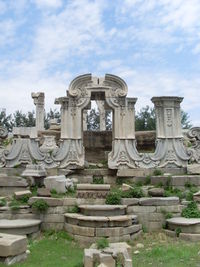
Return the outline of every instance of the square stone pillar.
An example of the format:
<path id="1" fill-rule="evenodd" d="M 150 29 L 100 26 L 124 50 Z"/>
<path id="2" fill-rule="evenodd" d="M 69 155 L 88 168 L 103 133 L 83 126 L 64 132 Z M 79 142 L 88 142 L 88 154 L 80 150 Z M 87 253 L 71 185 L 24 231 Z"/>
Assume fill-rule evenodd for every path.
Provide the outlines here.
<path id="1" fill-rule="evenodd" d="M 182 133 L 181 120 L 181 115 L 180 104 L 184 98 L 180 97 L 175 97 L 171 96 L 171 97 L 166 96 L 164 97 L 154 97 L 151 99 L 154 104 L 155 108 L 156 118 L 156 130 L 157 138 L 181 138 L 183 137 Z"/>
<path id="2" fill-rule="evenodd" d="M 36 129 L 37 131 L 41 131 L 44 130 L 44 100 L 45 96 L 43 92 L 38 92 L 36 93 L 32 93 L 31 95 L 34 101 L 34 103 L 36 106 Z"/>
<path id="3" fill-rule="evenodd" d="M 136 98 L 118 98 L 118 105 L 113 110 L 113 137 L 112 150 L 108 156 L 108 164 L 109 168 L 113 169 L 130 168 L 136 168 L 137 166 L 135 162 L 140 159 L 136 148 L 135 131 L 135 104 L 137 100 Z"/>
<path id="4" fill-rule="evenodd" d="M 182 97 L 168 96 L 161 97 L 154 97 L 150 100 L 154 103 L 156 115 L 156 123 L 157 143 L 156 150 L 152 158 L 156 161 L 156 159 L 159 163 L 159 167 L 171 167 L 169 168 L 178 167 L 183 167 L 187 166 L 188 161 L 189 157 L 185 148 L 183 144 L 183 140 L 181 122 L 181 115 L 180 104 L 183 99 Z"/>

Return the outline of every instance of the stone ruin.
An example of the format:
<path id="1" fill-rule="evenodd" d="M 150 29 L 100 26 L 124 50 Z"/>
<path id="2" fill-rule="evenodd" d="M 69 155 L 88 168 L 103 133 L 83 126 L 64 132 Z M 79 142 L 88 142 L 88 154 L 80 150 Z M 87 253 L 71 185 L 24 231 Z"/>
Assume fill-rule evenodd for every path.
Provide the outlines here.
<path id="1" fill-rule="evenodd" d="M 91 100 L 96 100 L 98 106 L 100 111 L 100 130 L 105 130 L 105 110 L 112 110 L 113 114 L 112 125 L 113 123 L 112 138 L 112 150 L 108 155 L 108 169 L 116 169 L 161 168 L 165 167 L 170 168 L 184 168 L 190 163 L 200 163 L 200 128 L 197 127 L 192 129 L 188 132 L 188 137 L 192 144 L 188 149 L 183 145 L 183 136 L 181 125 L 180 105 L 183 99 L 180 97 L 168 96 L 154 97 L 151 99 L 154 104 L 156 115 L 156 148 L 154 153 L 139 153 L 136 147 L 135 130 L 135 104 L 138 98 L 133 98 L 127 97 L 128 88 L 124 80 L 117 76 L 108 74 L 101 78 L 94 77 L 89 74 L 76 77 L 69 86 L 66 96 L 55 99 L 55 104 L 61 105 L 61 120 L 60 139 L 56 142 L 56 136 L 58 132 L 58 127 L 55 120 L 53 130 L 44 131 L 44 93 L 31 93 L 36 107 L 36 127 L 14 128 L 13 133 L 15 138 L 9 151 L 1 148 L 0 155 L 0 167 L 13 167 L 20 164 L 30 164 L 34 162 L 41 164 L 47 169 L 54 168 L 83 169 L 85 165 L 85 151 L 83 143 L 83 132 L 86 128 L 85 123 L 87 110 L 90 109 Z M 44 141 L 41 145 L 41 133 Z"/>
<path id="2" fill-rule="evenodd" d="M 1 215 L 0 226 L 1 247 L 0 260 L 8 265 L 25 259 L 27 255 L 27 241 L 25 237 L 19 237 L 15 235 L 37 236 L 41 230 L 65 230 L 82 246 L 86 247 L 94 243 L 100 238 L 105 237 L 111 243 L 109 247 L 100 251 L 93 247 L 85 252 L 85 266 L 92 266 L 97 259 L 99 266 L 115 266 L 119 255 L 122 259 L 124 266 L 132 266 L 130 247 L 124 243 L 120 246 L 118 242 L 135 240 L 142 232 L 142 225 L 150 231 L 160 231 L 164 223 L 169 224 L 165 234 L 175 237 L 177 228 L 181 228 L 180 239 L 200 241 L 200 220 L 180 218 L 183 209 L 187 203 L 176 196 L 166 197 L 163 188 L 154 187 L 160 182 L 164 185 L 169 184 L 169 176 L 170 174 L 170 186 L 182 190 L 187 182 L 200 188 L 200 127 L 195 127 L 187 131 L 185 138 L 181 126 L 181 117 L 180 104 L 184 98 L 171 96 L 154 97 L 151 99 L 154 104 L 156 115 L 156 148 L 154 153 L 139 153 L 136 144 L 135 121 L 135 104 L 138 99 L 127 97 L 128 89 L 126 83 L 119 77 L 107 74 L 102 78 L 93 77 L 89 74 L 76 77 L 71 83 L 65 96 L 56 99 L 55 103 L 61 106 L 61 124 L 52 119 L 49 130 L 44 130 L 44 92 L 31 93 L 36 109 L 36 127 L 14 127 L 13 132 L 13 141 L 8 147 L 4 147 L 4 140 L 8 134 L 7 130 L 0 128 L 0 201 L 4 200 L 14 194 L 16 200 L 27 196 L 31 197 L 26 205 L 20 206 L 18 212 L 14 213 L 8 204 L 0 208 Z M 108 168 L 104 168 L 99 164 L 95 165 L 98 169 L 87 168 L 84 143 L 84 132 L 87 128 L 86 122 L 87 112 L 90 108 L 92 99 L 96 101 L 100 115 L 100 134 L 105 132 L 105 116 L 106 110 L 112 110 L 112 150 L 107 154 Z M 147 193 L 142 197 L 121 198 L 121 205 L 107 205 L 106 198 L 110 192 L 112 186 L 116 184 L 117 178 L 131 178 L 133 182 L 145 182 L 149 174 L 150 185 L 143 189 Z M 39 214 L 35 212 L 32 206 L 38 200 L 44 200 L 49 208 L 45 214 Z M 151 175 L 156 168 L 167 170 L 167 174 L 157 176 Z M 33 196 L 29 189 L 31 185 L 44 186 L 37 190 L 37 196 Z M 65 196 L 67 190 L 71 189 L 76 185 L 76 197 Z M 173 218 L 166 220 L 162 211 L 172 213 Z M 193 195 L 195 202 L 200 203 L 200 191 Z M 102 179 L 104 184 L 94 184 L 94 178 Z M 60 198 L 53 196 L 52 190 L 64 195 Z M 121 189 L 125 191 L 132 187 L 124 184 Z M 79 212 L 69 212 L 75 207 Z M 20 251 L 18 244 L 23 241 Z M 15 168 L 20 166 L 24 168 Z"/>

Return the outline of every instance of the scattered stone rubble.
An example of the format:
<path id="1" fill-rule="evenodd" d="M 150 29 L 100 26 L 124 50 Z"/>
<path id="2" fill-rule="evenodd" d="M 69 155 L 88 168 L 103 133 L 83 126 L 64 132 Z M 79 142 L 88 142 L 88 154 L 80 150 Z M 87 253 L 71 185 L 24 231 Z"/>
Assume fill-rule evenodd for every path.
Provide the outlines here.
<path id="1" fill-rule="evenodd" d="M 95 244 L 92 245 L 89 249 L 85 249 L 84 252 L 84 267 L 93 267 L 94 265 L 99 267 L 101 266 L 110 267 L 114 267 L 118 265 L 116 264 L 121 264 L 120 266 L 128 267 L 132 267 L 131 245 L 130 247 L 126 242 L 122 242 L 118 243 L 110 243 L 109 246 L 103 249 L 97 249 Z"/>

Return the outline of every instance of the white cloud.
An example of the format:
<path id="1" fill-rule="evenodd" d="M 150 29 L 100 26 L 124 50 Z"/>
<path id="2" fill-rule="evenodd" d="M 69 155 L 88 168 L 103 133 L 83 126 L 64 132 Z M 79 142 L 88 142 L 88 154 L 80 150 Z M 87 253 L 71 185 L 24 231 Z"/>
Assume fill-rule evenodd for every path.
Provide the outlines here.
<path id="1" fill-rule="evenodd" d="M 62 0 L 33 0 L 33 4 L 34 3 L 36 4 L 38 8 L 58 8 L 62 6 Z"/>

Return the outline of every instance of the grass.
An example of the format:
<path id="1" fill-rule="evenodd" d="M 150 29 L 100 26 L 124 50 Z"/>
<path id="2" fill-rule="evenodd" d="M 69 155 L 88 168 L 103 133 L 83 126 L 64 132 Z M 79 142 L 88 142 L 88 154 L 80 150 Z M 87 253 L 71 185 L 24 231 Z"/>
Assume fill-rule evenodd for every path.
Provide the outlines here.
<path id="1" fill-rule="evenodd" d="M 146 267 L 150 266 L 159 267 L 188 267 L 186 266 L 199 267 L 200 265 L 200 243 L 191 243 L 178 240 L 167 237 L 162 233 L 157 234 L 143 234 L 143 238 L 136 241 L 133 243 L 135 244 L 139 242 L 143 243 L 146 246 L 142 249 L 140 249 L 140 253 L 136 255 L 133 255 L 133 267 Z M 133 251 L 138 250 L 133 247 Z"/>
<path id="2" fill-rule="evenodd" d="M 146 267 L 150 266 L 159 267 L 200 267 L 200 242 L 196 243 L 185 242 L 180 240 L 168 237 L 163 233 L 153 233 L 155 234 L 144 233 L 139 239 L 131 242 L 133 249 L 133 253 L 136 249 L 140 251 L 138 255 L 133 254 L 133 267 Z M 13 265 L 13 267 L 57 267 L 55 266 L 64 267 L 82 267 L 83 257 L 83 249 L 80 249 L 76 242 L 64 231 L 57 232 L 53 231 L 46 231 L 39 240 L 30 242 L 29 250 L 32 252 L 28 255 L 28 259 L 23 263 Z M 140 249 L 135 248 L 137 243 L 141 243 L 144 244 L 144 248 Z M 4 267 L 6 265 L 0 264 L 0 267 Z"/>
<path id="3" fill-rule="evenodd" d="M 73 241 L 71 239 L 66 233 L 60 231 L 57 235 L 55 232 L 46 232 L 42 239 L 38 241 L 34 241 L 30 243 L 30 248 L 28 249 L 32 252 L 28 256 L 27 260 L 23 263 L 19 263 L 11 266 L 16 267 L 57 267 L 55 266 L 64 267 L 72 267 L 81 266 L 83 259 L 83 250 L 79 248 L 79 246 Z M 0 267 L 4 267 L 6 265 L 0 264 Z"/>

